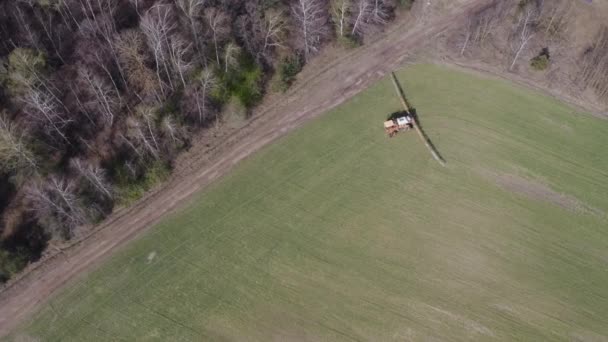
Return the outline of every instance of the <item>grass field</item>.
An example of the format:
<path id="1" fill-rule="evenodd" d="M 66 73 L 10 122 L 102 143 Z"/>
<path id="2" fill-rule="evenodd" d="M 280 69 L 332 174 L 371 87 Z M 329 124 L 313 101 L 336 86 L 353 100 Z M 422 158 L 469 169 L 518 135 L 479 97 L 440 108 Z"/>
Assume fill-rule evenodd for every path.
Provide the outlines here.
<path id="1" fill-rule="evenodd" d="M 453 340 L 604 341 L 608 336 L 608 122 L 579 112 L 539 94 L 501 81 L 486 79 L 437 66 L 419 65 L 397 73 L 429 136 L 447 161 L 446 169 L 438 165 L 412 131 L 388 140 L 382 131 L 382 119 L 400 107 L 389 77 L 343 105 L 259 152 L 195 199 L 188 207 L 169 217 L 143 237 L 117 254 L 99 269 L 58 295 L 11 338 L 36 337 L 51 341 L 163 340 L 168 341 L 203 340 L 283 341 L 288 340 Z"/>

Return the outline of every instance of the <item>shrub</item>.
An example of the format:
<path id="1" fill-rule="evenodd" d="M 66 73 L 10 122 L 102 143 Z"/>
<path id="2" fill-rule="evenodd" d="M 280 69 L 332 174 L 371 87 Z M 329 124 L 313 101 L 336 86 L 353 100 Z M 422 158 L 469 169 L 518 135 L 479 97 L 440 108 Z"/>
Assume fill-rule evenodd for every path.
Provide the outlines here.
<path id="1" fill-rule="evenodd" d="M 119 205 L 128 205 L 139 199 L 150 189 L 167 179 L 170 174 L 170 169 L 169 165 L 161 161 L 155 161 L 148 166 L 143 175 L 134 178 L 125 167 L 119 167 L 116 171 L 116 188 L 117 198 L 116 200 Z"/>
<path id="2" fill-rule="evenodd" d="M 540 71 L 547 69 L 549 65 L 550 61 L 550 57 L 549 52 L 547 48 L 544 48 L 536 57 L 532 58 L 530 64 L 533 69 Z"/>
<path id="3" fill-rule="evenodd" d="M 46 63 L 47 63 L 45 54 L 31 49 L 17 48 L 10 53 L 8 60 L 8 90 L 13 95 L 20 95 L 27 89 L 37 82 L 37 74 L 43 72 L 46 68 Z"/>
<path id="4" fill-rule="evenodd" d="M 44 232 L 44 228 L 32 222 L 20 222 L 16 217 L 12 223 L 10 228 L 11 233 L 0 239 L 0 285 L 18 273 L 31 262 L 39 259 L 48 242 L 49 236 Z M 23 212 L 17 213 L 12 213 L 17 216 L 28 215 Z"/>
<path id="5" fill-rule="evenodd" d="M 257 66 L 252 68 L 244 70 L 243 71 L 240 76 L 241 76 L 240 81 L 232 91 L 233 95 L 240 99 L 241 103 L 246 106 L 244 107 L 250 108 L 256 104 L 261 100 L 262 96 L 261 82 L 262 74 L 261 68 Z"/>
<path id="6" fill-rule="evenodd" d="M 263 73 L 261 69 L 250 56 L 244 54 L 239 57 L 238 67 L 230 69 L 222 75 L 225 93 L 222 97 L 223 102 L 229 101 L 230 97 L 235 96 L 248 108 L 250 108 L 259 102 L 262 97 L 262 88 L 261 86 Z"/>
<path id="7" fill-rule="evenodd" d="M 4 283 L 21 270 L 26 266 L 28 262 L 28 258 L 27 253 L 20 250 L 14 252 L 10 252 L 0 247 L 0 284 Z"/>
<path id="8" fill-rule="evenodd" d="M 296 75 L 302 70 L 304 64 L 303 59 L 299 54 L 289 56 L 283 58 L 278 67 L 278 90 L 285 92 L 295 80 Z"/>
<path id="9" fill-rule="evenodd" d="M 342 46 L 346 48 L 351 49 L 356 48 L 362 45 L 361 39 L 358 38 L 350 35 L 344 35 L 346 36 L 341 36 L 337 38 L 338 43 Z"/>

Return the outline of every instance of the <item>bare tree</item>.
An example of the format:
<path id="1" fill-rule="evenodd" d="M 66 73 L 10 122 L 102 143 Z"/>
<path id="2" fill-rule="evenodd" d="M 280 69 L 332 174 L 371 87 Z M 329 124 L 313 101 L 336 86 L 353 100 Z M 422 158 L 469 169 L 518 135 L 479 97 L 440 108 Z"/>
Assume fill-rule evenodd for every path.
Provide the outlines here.
<path id="1" fill-rule="evenodd" d="M 69 94 L 73 98 L 76 103 L 76 107 L 87 119 L 89 123 L 96 127 L 99 123 L 95 119 L 90 112 L 89 108 L 87 108 L 83 102 L 80 93 L 81 89 L 76 89 L 72 84 L 68 84 L 67 86 L 70 91 Z"/>
<path id="2" fill-rule="evenodd" d="M 101 37 L 102 40 L 109 49 L 109 53 L 114 64 L 117 66 L 120 77 L 123 83 L 126 84 L 126 80 L 121 65 L 119 61 L 117 48 L 115 44 L 115 37 L 118 32 L 114 18 L 119 7 L 119 0 L 95 0 L 95 4 L 92 0 L 78 0 L 84 13 L 90 18 L 91 24 L 96 35 Z"/>
<path id="3" fill-rule="evenodd" d="M 113 193 L 112 188 L 109 183 L 106 176 L 105 171 L 97 165 L 93 165 L 81 159 L 73 159 L 70 161 L 70 165 L 74 171 L 81 177 L 97 192 L 103 196 L 110 200 L 113 198 Z"/>
<path id="4" fill-rule="evenodd" d="M 30 201 L 31 205 L 30 209 L 38 219 L 42 225 L 48 229 L 50 233 L 63 239 L 68 239 L 73 236 L 74 232 L 77 227 L 87 223 L 87 215 L 78 197 L 76 190 L 76 185 L 73 180 L 52 176 L 45 182 L 37 182 L 30 186 L 26 191 L 26 198 Z"/>
<path id="5" fill-rule="evenodd" d="M 33 90 L 38 90 L 46 92 L 49 97 L 60 107 L 67 109 L 59 98 L 55 93 L 61 93 L 60 89 L 55 86 L 46 76 L 44 72 L 44 62 L 40 62 L 40 58 L 31 56 L 27 57 L 27 53 L 18 53 L 15 59 L 20 61 L 20 66 L 18 71 L 14 72 L 16 68 L 13 68 L 13 64 L 14 60 L 11 60 L 11 67 L 9 71 L 9 75 L 12 82 L 18 83 L 20 88 L 15 94 L 17 98 L 23 97 Z M 18 49 L 12 52 L 21 50 Z"/>
<path id="6" fill-rule="evenodd" d="M 68 27 L 72 27 L 72 23 L 79 31 L 81 29 L 80 24 L 80 20 L 77 19 L 71 9 L 70 4 L 67 0 L 56 0 L 56 1 L 53 7 L 60 15 L 67 28 Z"/>
<path id="7" fill-rule="evenodd" d="M 36 30 L 32 28 L 26 14 L 18 3 L 13 7 L 15 12 L 13 17 L 17 20 L 19 28 L 25 31 L 26 38 L 31 46 L 37 50 L 41 51 L 45 50 L 41 48 L 40 38 Z"/>
<path id="8" fill-rule="evenodd" d="M 147 66 L 148 62 L 143 34 L 139 30 L 131 29 L 122 32 L 117 40 L 117 48 L 120 62 L 125 72 L 129 86 L 133 89 L 140 100 L 145 101 L 149 98 L 154 98 L 155 101 L 161 101 L 162 97 L 159 86 L 158 80 L 154 72 Z"/>
<path id="9" fill-rule="evenodd" d="M 507 7 L 512 5 L 509 2 L 501 0 L 495 0 L 471 14 L 466 26 L 460 53 L 462 56 L 470 45 L 482 47 L 491 35 L 497 29 L 499 23 L 506 15 L 509 12 Z"/>
<path id="10" fill-rule="evenodd" d="M 56 55 L 64 64 L 65 62 L 62 56 L 60 47 L 59 46 L 61 43 L 61 39 L 57 39 L 55 31 L 59 31 L 53 27 L 53 16 L 52 12 L 48 11 L 41 11 L 36 9 L 33 5 L 31 8 L 35 18 L 37 19 L 37 21 L 42 28 Z"/>
<path id="11" fill-rule="evenodd" d="M 169 40 L 169 36 L 176 27 L 175 23 L 171 19 L 170 9 L 168 5 L 155 5 L 147 11 L 140 23 L 141 28 L 147 39 L 149 47 L 152 51 L 155 61 L 157 76 L 160 90 L 163 95 L 165 95 L 164 89 L 167 84 L 163 81 L 162 73 L 164 73 L 171 90 L 175 90 L 172 80 L 172 74 L 170 70 L 170 55 L 169 51 L 170 47 Z"/>
<path id="12" fill-rule="evenodd" d="M 307 60 L 319 50 L 321 44 L 328 34 L 327 25 L 327 12 L 325 6 L 325 2 L 321 0 L 295 0 L 291 7 L 293 19 L 295 21 L 296 29 L 299 35 L 299 42 L 304 52 L 305 61 Z"/>
<path id="13" fill-rule="evenodd" d="M 189 74 L 195 65 L 189 57 L 191 49 L 192 44 L 188 44 L 183 40 L 178 38 L 174 38 L 171 42 L 170 49 L 170 58 L 172 65 L 173 69 L 177 72 L 184 88 L 186 85 L 185 75 Z"/>
<path id="14" fill-rule="evenodd" d="M 462 47 L 460 51 L 460 56 L 463 56 L 468 46 L 471 39 L 473 28 L 473 19 L 469 19 L 467 26 L 467 28 L 465 34 L 464 42 L 462 43 Z"/>
<path id="15" fill-rule="evenodd" d="M 544 33 L 552 38 L 558 38 L 565 34 L 568 26 L 567 21 L 573 6 L 573 2 L 568 0 L 554 0 L 542 3 L 546 7 L 543 12 L 546 13 L 541 20 L 542 20 L 541 25 L 545 28 Z"/>
<path id="16" fill-rule="evenodd" d="M 272 9 L 264 10 L 257 1 L 250 1 L 245 4 L 244 9 L 244 13 L 239 15 L 235 21 L 234 25 L 235 29 L 234 35 L 239 38 L 239 42 L 246 51 L 262 66 L 268 66 L 272 65 L 273 56 L 276 49 L 284 46 L 284 41 L 287 34 L 287 24 L 284 11 Z"/>
<path id="17" fill-rule="evenodd" d="M 128 146 L 130 150 L 134 152 L 138 159 L 143 159 L 145 154 L 143 151 L 141 151 L 140 147 L 135 145 L 132 140 L 136 140 L 133 137 L 132 130 L 127 130 L 126 135 L 122 133 L 118 133 L 118 136 L 121 140 L 124 143 Z M 128 165 L 133 166 L 133 170 L 129 170 L 130 172 L 132 171 L 133 175 L 137 174 L 136 173 L 135 166 L 129 162 L 129 164 Z M 133 124 L 131 118 L 127 119 L 127 124 L 130 126 L 134 125 Z M 125 165 L 127 165 L 128 164 L 126 162 Z"/>
<path id="18" fill-rule="evenodd" d="M 112 85 L 98 75 L 83 67 L 79 67 L 79 75 L 82 80 L 84 80 L 88 88 L 93 95 L 92 99 L 84 104 L 85 108 L 100 114 L 104 125 L 112 126 L 114 119 L 114 113 L 118 105 L 117 95 L 118 95 Z"/>
<path id="19" fill-rule="evenodd" d="M 219 45 L 229 36 L 230 32 L 230 18 L 225 12 L 220 9 L 216 8 L 208 8 L 205 13 L 205 17 L 210 34 L 211 34 L 215 52 L 217 65 L 219 66 L 221 65 L 220 60 Z"/>
<path id="20" fill-rule="evenodd" d="M 386 25 L 392 13 L 392 7 L 388 4 L 386 0 L 373 0 L 372 7 L 372 12 L 370 20 L 373 23 L 377 25 Z"/>
<path id="21" fill-rule="evenodd" d="M 218 115 L 217 108 L 213 105 L 212 96 L 213 91 L 219 86 L 219 81 L 214 73 L 215 68 L 207 67 L 198 73 L 187 87 L 184 92 L 181 103 L 181 112 L 189 118 L 194 123 L 202 126 L 209 122 L 213 117 L 214 113 L 217 121 Z"/>
<path id="22" fill-rule="evenodd" d="M 339 37 L 343 37 L 346 33 L 348 22 L 351 14 L 352 6 L 352 0 L 332 0 L 332 14 L 334 24 L 336 27 L 336 32 Z"/>
<path id="23" fill-rule="evenodd" d="M 99 193 L 109 199 L 113 199 L 113 193 L 112 188 L 109 183 L 104 169 L 103 169 L 97 165 L 94 165 L 85 161 L 81 159 L 72 159 L 70 163 L 71 167 Z"/>
<path id="24" fill-rule="evenodd" d="M 127 119 L 127 129 L 126 136 L 122 136 L 128 146 L 132 148 L 139 157 L 150 156 L 157 160 L 161 159 L 161 149 L 159 143 L 157 128 L 155 122 L 154 108 L 146 106 L 139 106 L 136 111 L 136 115 L 132 116 Z"/>
<path id="25" fill-rule="evenodd" d="M 605 76 L 608 75 L 608 27 L 604 26 L 597 33 L 594 38 L 594 43 L 588 48 L 586 50 L 579 62 L 580 71 L 577 78 L 577 82 L 581 85 L 582 89 L 593 89 L 599 98 L 605 99 L 608 98 L 608 78 Z"/>
<path id="26" fill-rule="evenodd" d="M 373 10 L 370 0 L 357 0 L 356 4 L 353 9 L 353 15 L 351 19 L 352 24 L 351 36 L 361 36 L 368 27 L 370 18 Z"/>
<path id="27" fill-rule="evenodd" d="M 82 11 L 91 19 L 92 25 L 96 33 L 100 35 L 103 39 L 110 47 L 112 51 L 115 51 L 113 44 L 113 37 L 117 32 L 117 28 L 113 18 L 114 18 L 118 8 L 118 0 L 78 0 L 80 3 Z"/>
<path id="28" fill-rule="evenodd" d="M 283 37 L 286 30 L 286 25 L 284 15 L 282 11 L 274 12 L 276 11 L 268 11 L 265 16 L 263 25 L 264 35 L 264 42 L 262 54 L 266 54 L 269 49 L 283 46 Z"/>
<path id="29" fill-rule="evenodd" d="M 172 145 L 175 146 L 181 145 L 184 142 L 183 137 L 185 134 L 183 128 L 177 123 L 172 115 L 166 115 L 162 120 L 160 129 L 170 140 Z"/>
<path id="30" fill-rule="evenodd" d="M 152 109 L 148 107 L 146 107 L 140 110 L 142 120 L 144 124 L 144 129 L 147 133 L 149 140 L 145 139 L 144 134 L 140 138 L 145 144 L 150 153 L 154 155 L 157 159 L 159 158 L 160 146 L 158 142 L 156 128 L 155 120 L 155 116 Z M 149 141 L 153 143 L 151 145 Z"/>
<path id="31" fill-rule="evenodd" d="M 199 18 L 204 7 L 206 0 L 176 0 L 176 4 L 186 18 L 190 31 L 194 40 L 194 45 L 198 54 L 199 58 L 204 60 L 203 48 L 204 44 L 198 34 L 201 29 L 200 28 Z"/>
<path id="32" fill-rule="evenodd" d="M 536 32 L 537 19 L 538 19 L 540 12 L 540 7 L 536 6 L 533 2 L 528 3 L 521 9 L 515 31 L 514 56 L 511 64 L 508 70 L 512 70 L 516 64 L 518 59 L 531 39 L 535 36 Z"/>
<path id="33" fill-rule="evenodd" d="M 66 143 L 69 142 L 64 130 L 73 120 L 67 118 L 60 108 L 62 105 L 54 95 L 45 89 L 32 88 L 23 96 L 22 100 L 26 105 L 25 112 L 35 126 L 40 129 L 53 139 L 59 139 Z"/>
<path id="34" fill-rule="evenodd" d="M 225 46 L 224 53 L 224 58 L 225 72 L 227 73 L 230 67 L 235 67 L 238 63 L 238 56 L 240 53 L 240 47 L 236 44 L 234 42 L 230 42 Z"/>
<path id="35" fill-rule="evenodd" d="M 219 84 L 217 79 L 211 70 L 208 68 L 202 71 L 198 79 L 199 83 L 198 91 L 196 92 L 201 96 L 196 96 L 196 100 L 197 106 L 199 123 L 201 123 L 207 118 L 208 114 L 208 98 L 211 91 Z M 216 115 L 216 123 L 218 119 Z"/>

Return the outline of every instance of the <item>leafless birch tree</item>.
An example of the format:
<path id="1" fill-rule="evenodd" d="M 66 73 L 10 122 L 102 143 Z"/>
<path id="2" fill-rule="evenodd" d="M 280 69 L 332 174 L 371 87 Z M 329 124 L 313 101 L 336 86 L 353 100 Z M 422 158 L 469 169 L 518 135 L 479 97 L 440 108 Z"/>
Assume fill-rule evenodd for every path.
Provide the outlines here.
<path id="1" fill-rule="evenodd" d="M 268 11 L 265 16 L 263 29 L 264 31 L 264 42 L 262 54 L 266 54 L 270 49 L 283 46 L 283 42 L 284 36 L 286 29 L 286 25 L 284 15 L 282 11 Z"/>
<path id="2" fill-rule="evenodd" d="M 352 4 L 352 0 L 332 0 L 332 16 L 334 24 L 336 28 L 336 32 L 339 37 L 344 37 L 347 33 L 348 27 L 347 29 L 349 19 L 351 14 Z"/>
<path id="3" fill-rule="evenodd" d="M 142 157 L 150 156 L 154 159 L 159 160 L 161 159 L 161 147 L 154 108 L 147 106 L 139 106 L 136 110 L 135 114 L 127 119 L 127 130 L 126 135 L 122 136 L 125 142 L 138 156 Z"/>
<path id="4" fill-rule="evenodd" d="M 189 56 L 190 54 L 192 44 L 188 44 L 183 40 L 178 38 L 174 38 L 171 42 L 170 47 L 170 58 L 172 65 L 173 69 L 178 74 L 183 86 L 186 87 L 186 77 L 194 67 L 194 64 Z"/>
<path id="5" fill-rule="evenodd" d="M 351 33 L 352 36 L 362 36 L 365 30 L 367 29 L 372 12 L 373 9 L 370 0 L 356 0 L 356 3 L 353 9 L 353 14 L 351 20 L 351 24 L 352 28 Z"/>
<path id="6" fill-rule="evenodd" d="M 185 17 L 188 23 L 189 29 L 194 41 L 195 51 L 196 49 L 199 59 L 204 60 L 204 56 L 203 51 L 204 43 L 199 35 L 199 31 L 201 31 L 201 27 L 199 19 L 203 10 L 206 0 L 176 0 L 176 4 L 177 6 Z"/>
<path id="7" fill-rule="evenodd" d="M 388 4 L 386 0 L 373 0 L 372 5 L 372 12 L 370 20 L 373 24 L 381 26 L 386 25 L 391 17 L 393 8 Z"/>
<path id="8" fill-rule="evenodd" d="M 166 115 L 161 122 L 160 128 L 163 133 L 169 138 L 172 146 L 176 147 L 184 143 L 184 139 L 185 133 L 183 127 L 176 122 L 175 118 L 171 115 Z"/>
<path id="9" fill-rule="evenodd" d="M 323 41 L 328 34 L 327 23 L 328 19 L 327 17 L 328 13 L 325 7 L 325 2 L 321 0 L 295 0 L 291 7 L 292 14 L 296 27 L 297 32 L 299 36 L 299 42 L 304 53 L 305 60 L 309 60 L 312 56 L 318 52 Z"/>
<path id="10" fill-rule="evenodd" d="M 25 112 L 36 128 L 41 130 L 47 134 L 51 139 L 59 139 L 68 144 L 68 139 L 64 131 L 73 120 L 66 117 L 61 108 L 62 105 L 56 97 L 47 90 L 35 88 L 31 88 L 22 99 L 25 104 Z"/>
<path id="11" fill-rule="evenodd" d="M 543 11 L 544 13 L 541 24 L 544 28 L 544 33 L 551 38 L 559 38 L 565 34 L 568 26 L 567 21 L 570 16 L 571 11 L 573 7 L 573 2 L 568 0 L 552 0 L 543 2 L 544 7 L 546 7 Z"/>
<path id="12" fill-rule="evenodd" d="M 112 126 L 114 119 L 114 114 L 118 106 L 117 94 L 112 84 L 98 75 L 83 67 L 79 68 L 79 76 L 85 83 L 91 94 L 93 94 L 91 100 L 84 103 L 85 108 L 98 114 L 101 116 L 101 122 L 105 125 Z"/>
<path id="13" fill-rule="evenodd" d="M 512 70 L 516 64 L 521 54 L 525 49 L 530 40 L 534 37 L 536 33 L 535 31 L 540 9 L 534 5 L 527 5 L 521 9 L 515 31 L 514 48 L 515 53 L 511 64 L 508 70 Z"/>
<path id="14" fill-rule="evenodd" d="M 197 92 L 196 100 L 198 115 L 198 119 L 200 125 L 207 119 L 208 115 L 208 109 L 209 95 L 211 91 L 217 87 L 218 83 L 217 79 L 211 70 L 208 68 L 202 71 L 198 79 L 199 86 Z M 217 122 L 217 116 L 216 119 Z"/>
<path id="15" fill-rule="evenodd" d="M 229 36 L 230 32 L 230 18 L 225 12 L 218 8 L 208 8 L 205 12 L 205 17 L 208 28 L 213 42 L 216 58 L 216 62 L 218 66 L 221 66 L 220 58 L 219 45 Z"/>
<path id="16" fill-rule="evenodd" d="M 227 73 L 228 72 L 229 68 L 234 68 L 238 63 L 238 56 L 240 53 L 240 48 L 238 45 L 233 42 L 229 42 L 225 47 L 224 52 L 224 59 L 223 57 L 225 68 L 225 72 Z"/>
<path id="17" fill-rule="evenodd" d="M 119 7 L 119 0 L 78 0 L 84 13 L 89 17 L 96 35 L 101 37 L 102 40 L 108 48 L 111 59 L 116 66 L 121 79 L 124 84 L 126 84 L 126 79 L 119 60 L 115 37 L 117 36 L 118 32 L 114 18 Z M 101 64 L 101 59 L 97 62 Z"/>
<path id="18" fill-rule="evenodd" d="M 175 89 L 172 80 L 169 48 L 170 49 L 169 37 L 171 33 L 176 27 L 175 23 L 171 19 L 170 9 L 168 5 L 155 5 L 147 11 L 140 23 L 141 28 L 147 39 L 149 47 L 152 51 L 155 60 L 156 70 L 159 86 L 162 94 L 165 95 L 165 89 L 167 85 L 173 90 Z M 168 83 L 163 82 L 163 78 L 166 78 Z M 165 77 L 161 76 L 164 72 Z"/>
<path id="19" fill-rule="evenodd" d="M 79 200 L 76 190 L 76 185 L 73 180 L 52 176 L 44 182 L 37 182 L 29 187 L 26 191 L 26 197 L 31 203 L 30 209 L 42 224 L 49 230 L 51 234 L 59 237 L 63 239 L 68 239 L 73 236 L 74 232 L 77 227 L 87 223 L 87 215 L 82 205 Z"/>
<path id="20" fill-rule="evenodd" d="M 109 200 L 112 200 L 113 196 L 112 188 L 109 183 L 106 175 L 104 170 L 98 166 L 92 164 L 82 160 L 83 159 L 73 159 L 70 161 L 70 165 L 75 172 L 83 179 L 98 193 L 102 196 Z"/>

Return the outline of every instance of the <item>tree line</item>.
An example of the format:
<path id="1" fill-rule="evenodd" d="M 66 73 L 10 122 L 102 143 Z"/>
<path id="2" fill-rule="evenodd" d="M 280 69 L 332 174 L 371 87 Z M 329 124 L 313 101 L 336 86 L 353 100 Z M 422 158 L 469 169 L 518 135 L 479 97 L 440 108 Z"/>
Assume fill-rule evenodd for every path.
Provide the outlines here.
<path id="1" fill-rule="evenodd" d="M 98 222 L 111 213 L 115 205 L 126 205 L 167 175 L 175 156 L 189 145 L 192 135 L 221 121 L 222 107 L 230 101 L 248 110 L 258 103 L 272 83 L 282 90 L 287 89 L 300 69 L 327 44 L 335 40 L 350 47 L 363 43 L 365 36 L 379 30 L 391 20 L 400 5 L 409 6 L 411 0 L 17 0 L 0 2 L 0 282 L 5 281 L 44 250 L 48 241 L 66 240 L 81 234 L 84 228 Z"/>

